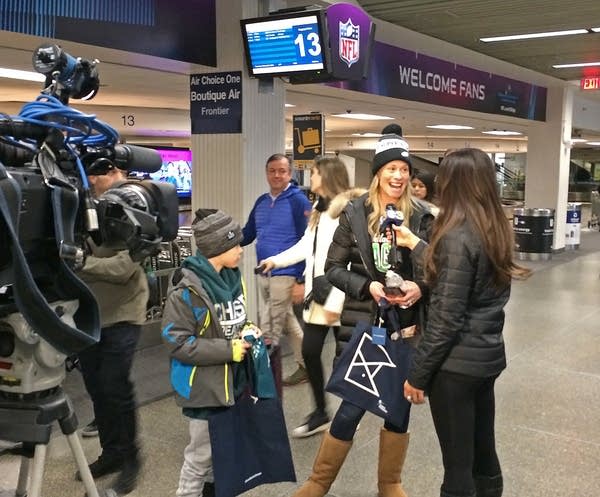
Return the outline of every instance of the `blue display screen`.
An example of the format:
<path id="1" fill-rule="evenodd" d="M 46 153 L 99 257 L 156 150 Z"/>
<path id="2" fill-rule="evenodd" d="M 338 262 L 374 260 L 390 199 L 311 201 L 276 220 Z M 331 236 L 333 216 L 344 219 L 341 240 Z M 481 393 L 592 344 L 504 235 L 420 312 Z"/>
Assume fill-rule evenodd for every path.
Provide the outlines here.
<path id="1" fill-rule="evenodd" d="M 255 21 L 246 21 L 244 25 L 245 29 L 246 42 L 252 75 L 280 74 L 308 71 L 316 71 L 324 69 L 324 62 L 320 29 L 318 17 L 314 15 L 303 15 L 281 19 L 264 19 Z"/>

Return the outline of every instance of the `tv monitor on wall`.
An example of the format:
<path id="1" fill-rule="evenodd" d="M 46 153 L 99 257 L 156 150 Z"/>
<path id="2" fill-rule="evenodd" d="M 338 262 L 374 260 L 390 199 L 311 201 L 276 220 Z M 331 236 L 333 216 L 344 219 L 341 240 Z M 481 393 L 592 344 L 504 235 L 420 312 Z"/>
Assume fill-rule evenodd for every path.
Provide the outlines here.
<path id="1" fill-rule="evenodd" d="M 177 188 L 177 194 L 179 198 L 187 199 L 191 198 L 192 186 L 192 151 L 186 148 L 170 147 L 149 147 L 154 149 L 160 154 L 162 161 L 161 167 L 157 172 L 148 174 L 133 172 L 129 175 L 140 178 L 149 178 L 154 180 L 172 183 Z"/>
<path id="2" fill-rule="evenodd" d="M 306 10 L 241 20 L 242 35 L 245 47 L 246 59 L 250 75 L 258 78 L 265 77 L 302 75 L 325 75 L 329 73 L 327 56 L 328 39 L 322 10 Z"/>

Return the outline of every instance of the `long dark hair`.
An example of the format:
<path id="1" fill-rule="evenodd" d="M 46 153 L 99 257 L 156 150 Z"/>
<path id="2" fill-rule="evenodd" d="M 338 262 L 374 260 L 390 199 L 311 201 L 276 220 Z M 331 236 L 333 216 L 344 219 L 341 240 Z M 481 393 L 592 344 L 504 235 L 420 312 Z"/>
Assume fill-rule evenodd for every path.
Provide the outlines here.
<path id="1" fill-rule="evenodd" d="M 489 156 L 479 149 L 466 148 L 453 151 L 444 157 L 440 165 L 436 183 L 436 190 L 440 211 L 434 223 L 429 246 L 425 261 L 427 280 L 434 283 L 438 274 L 437 259 L 436 255 L 440 247 L 440 242 L 446 234 L 464 222 L 468 222 L 479 235 L 485 252 L 491 261 L 494 273 L 494 280 L 497 286 L 507 285 L 512 277 L 525 278 L 531 271 L 518 265 L 513 261 L 514 239 L 512 229 L 503 211 L 497 189 L 495 167 Z"/>
<path id="2" fill-rule="evenodd" d="M 436 175 L 428 171 L 416 169 L 411 179 L 411 183 L 415 179 L 417 179 L 425 185 L 427 193 L 424 200 L 429 202 L 434 203 L 435 193 L 435 181 Z"/>

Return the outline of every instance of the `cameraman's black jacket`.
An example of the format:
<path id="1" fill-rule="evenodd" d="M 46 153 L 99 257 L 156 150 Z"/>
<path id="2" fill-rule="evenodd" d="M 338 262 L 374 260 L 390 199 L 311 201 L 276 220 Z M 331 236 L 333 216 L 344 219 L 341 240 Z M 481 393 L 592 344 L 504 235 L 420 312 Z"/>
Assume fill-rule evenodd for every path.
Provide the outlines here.
<path id="1" fill-rule="evenodd" d="M 340 221 L 329 250 L 325 267 L 327 277 L 331 283 L 345 293 L 344 305 L 340 320 L 341 324 L 336 343 L 336 357 L 341 353 L 345 344 L 350 340 L 354 326 L 360 321 L 374 322 L 377 311 L 377 306 L 369 291 L 369 284 L 375 280 L 384 282 L 384 276 L 376 270 L 369 232 L 366 219 L 373 209 L 365 204 L 369 194 L 365 194 L 349 202 L 341 216 Z M 423 296 L 410 310 L 410 314 L 415 314 L 416 322 L 422 329 L 423 315 L 423 307 L 426 300 L 427 290 L 423 280 L 422 265 L 413 263 L 421 259 L 426 243 L 420 242 L 413 252 L 405 251 L 404 261 L 400 273 L 404 278 L 416 282 L 421 289 Z M 425 204 L 415 199 L 414 208 L 408 223 L 409 228 L 423 240 L 428 240 L 428 234 L 433 217 Z"/>
<path id="2" fill-rule="evenodd" d="M 437 253 L 438 278 L 430 288 L 430 303 L 426 329 L 415 352 L 411 369 L 408 376 L 409 383 L 416 388 L 427 390 L 433 375 L 439 370 L 479 377 L 489 377 L 500 373 L 506 366 L 505 351 L 502 333 L 504 322 L 504 307 L 510 296 L 510 283 L 499 287 L 494 285 L 492 263 L 483 250 L 480 238 L 468 224 L 465 223 L 446 234 L 440 242 Z"/>

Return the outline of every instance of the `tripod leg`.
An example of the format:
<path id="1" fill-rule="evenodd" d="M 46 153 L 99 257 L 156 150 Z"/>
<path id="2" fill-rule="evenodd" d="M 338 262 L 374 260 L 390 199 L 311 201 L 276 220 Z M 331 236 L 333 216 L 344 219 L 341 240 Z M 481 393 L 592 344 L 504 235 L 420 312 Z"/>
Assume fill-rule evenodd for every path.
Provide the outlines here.
<path id="1" fill-rule="evenodd" d="M 15 497 L 25 497 L 27 494 L 27 488 L 30 462 L 28 457 L 22 455 L 18 478 L 17 486 L 15 492 Z"/>
<path id="2" fill-rule="evenodd" d="M 65 435 L 69 444 L 77 466 L 81 476 L 83 484 L 86 490 L 86 497 L 99 497 L 98 491 L 93 479 L 84 453 L 80 441 L 76 432 L 66 435 Z"/>
<path id="3" fill-rule="evenodd" d="M 30 486 L 29 490 L 28 497 L 41 497 L 41 487 L 43 479 L 44 468 L 47 448 L 47 445 L 41 444 L 37 444 L 35 447 L 35 451 L 33 461 Z"/>

